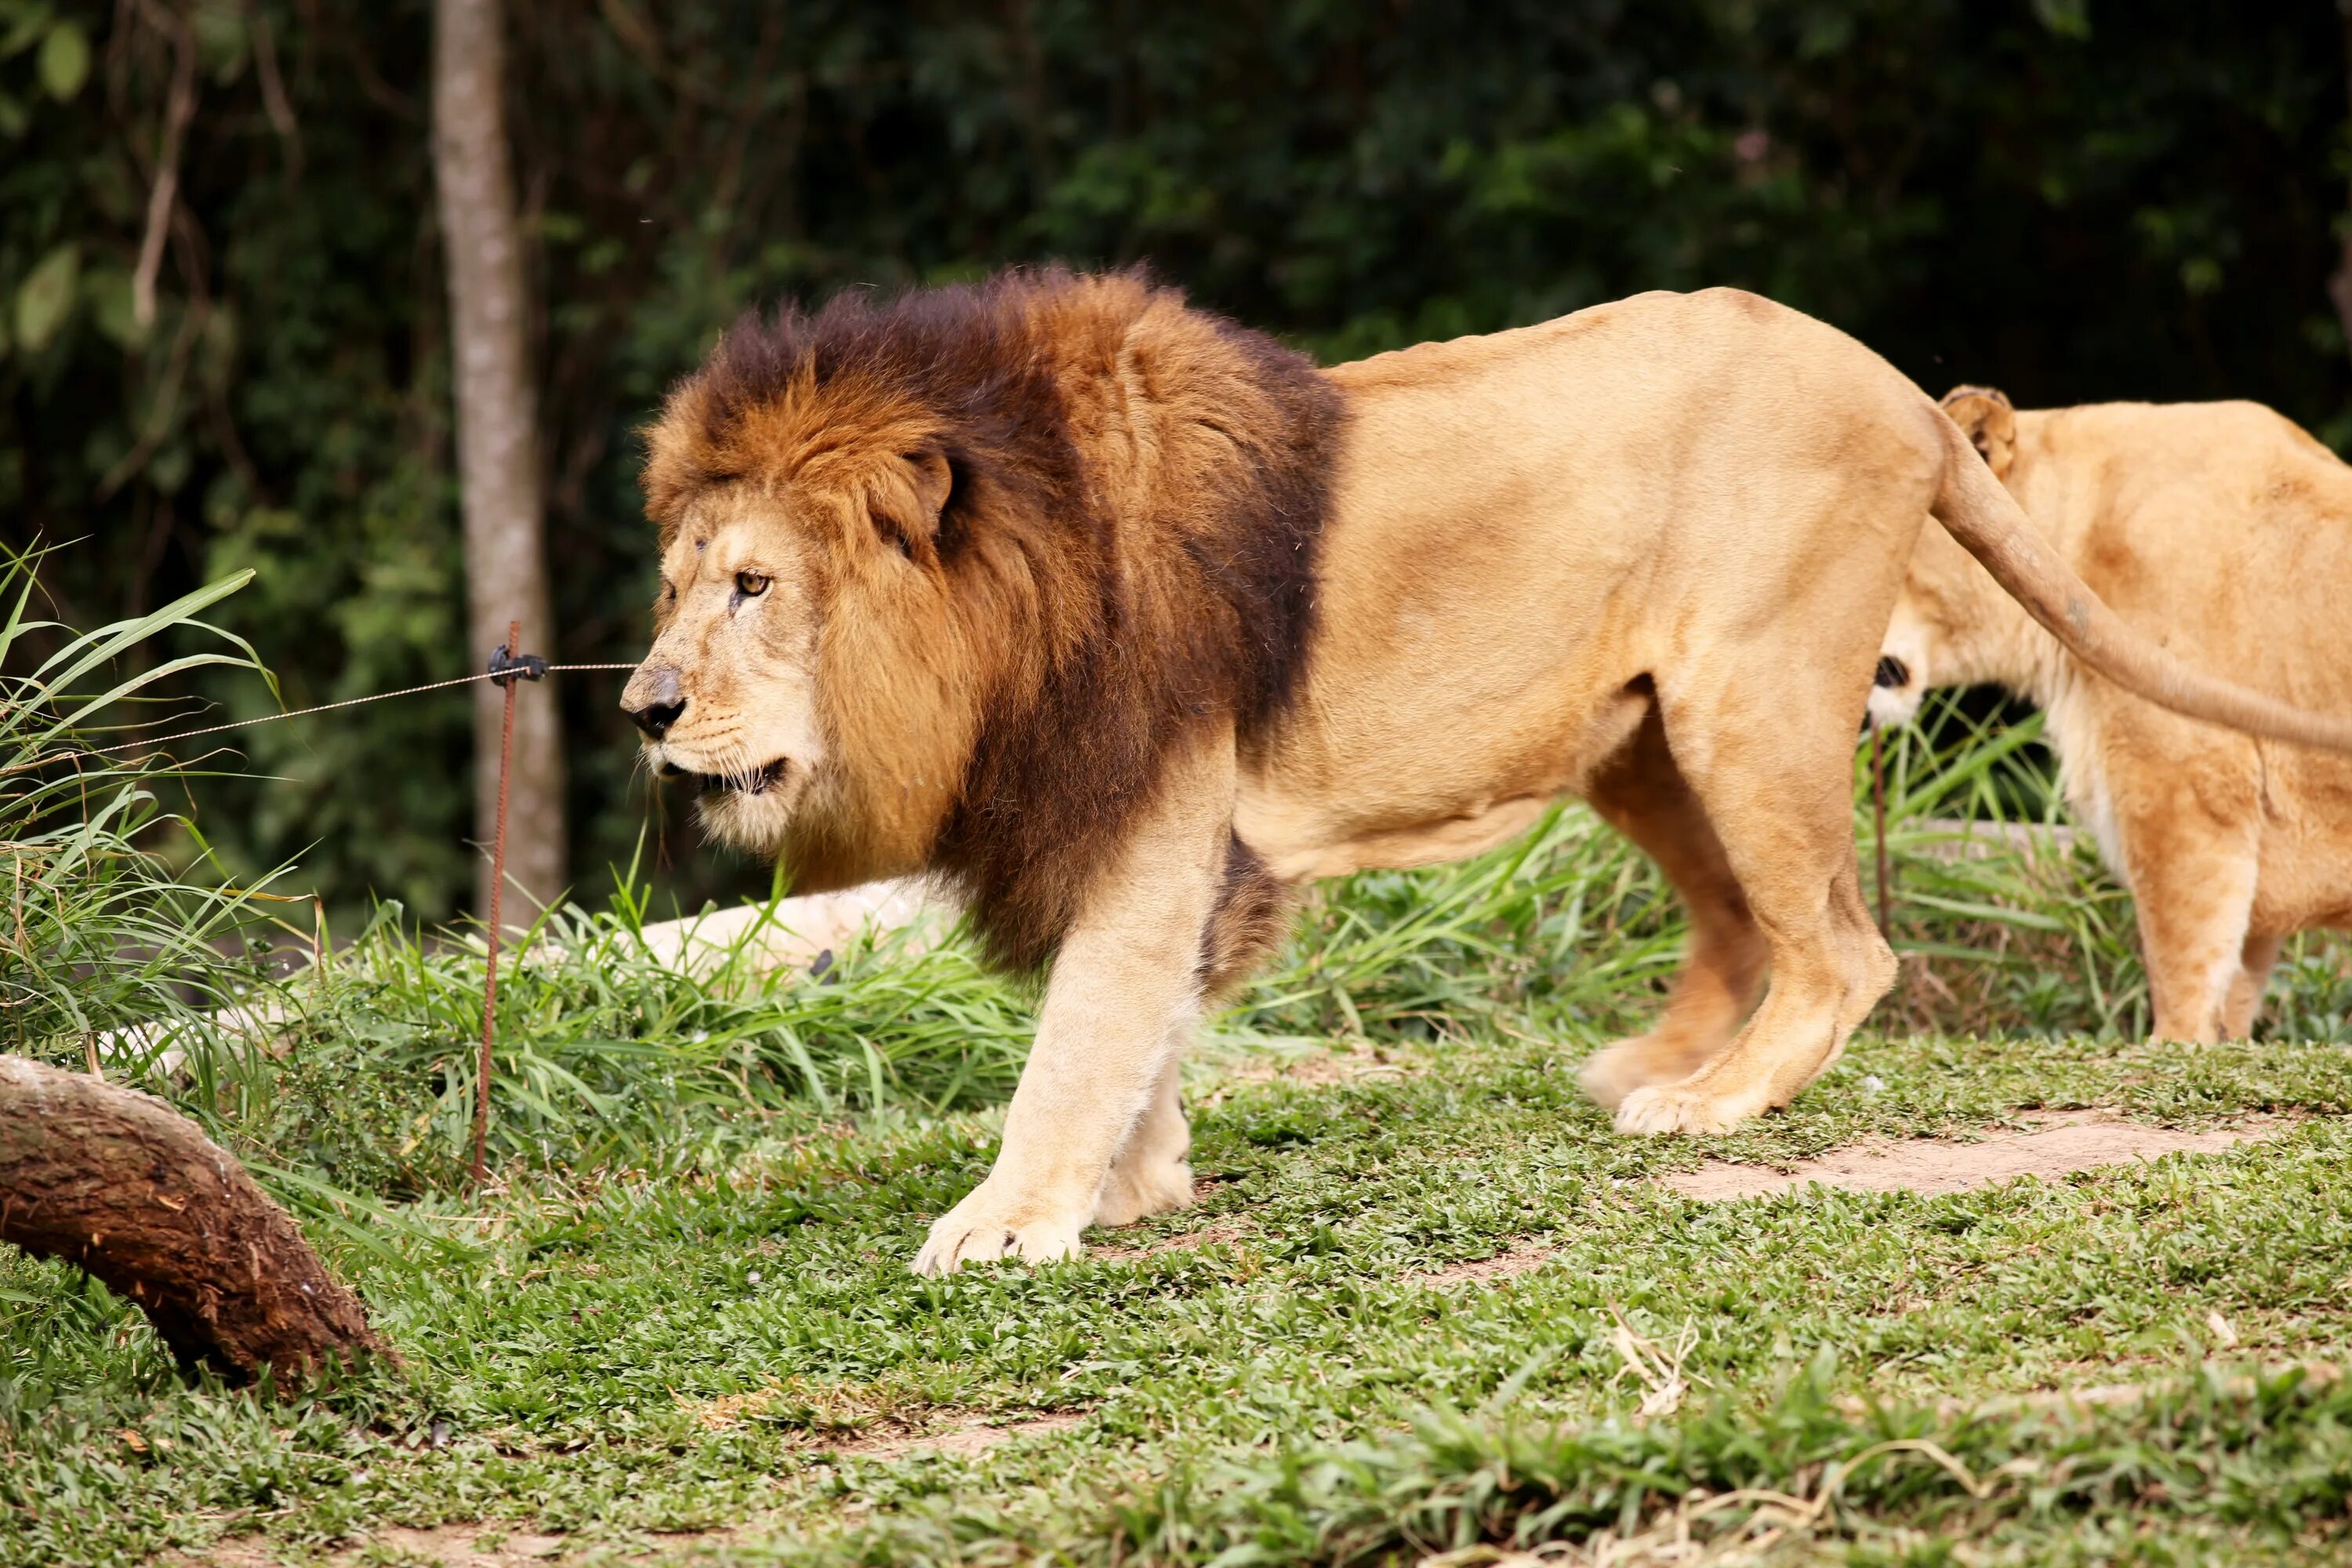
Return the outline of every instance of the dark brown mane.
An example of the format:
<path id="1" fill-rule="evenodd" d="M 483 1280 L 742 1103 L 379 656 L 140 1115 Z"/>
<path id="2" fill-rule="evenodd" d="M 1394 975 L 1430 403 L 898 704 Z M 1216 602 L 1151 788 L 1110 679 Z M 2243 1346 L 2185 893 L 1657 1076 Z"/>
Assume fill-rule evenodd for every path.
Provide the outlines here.
<path id="1" fill-rule="evenodd" d="M 862 292 L 840 296 L 818 312 L 742 318 L 666 410 L 646 472 L 649 510 L 670 528 L 693 492 L 860 440 L 860 423 L 920 424 L 948 458 L 954 482 L 936 547 L 948 624 L 903 628 L 906 658 L 950 647 L 982 650 L 979 738 L 931 843 L 931 864 L 961 885 L 994 958 L 1024 968 L 1051 956 L 1095 877 L 1115 865 L 1136 816 L 1151 802 L 1171 751 L 1230 721 L 1243 744 L 1278 716 L 1298 684 L 1313 633 L 1316 557 L 1342 417 L 1339 395 L 1302 355 L 1203 311 L 1136 272 L 1087 278 L 1056 268 L 882 299 Z M 780 401 L 806 405 L 788 457 L 747 436 Z M 840 727 L 861 721 L 855 697 L 830 699 Z"/>
<path id="2" fill-rule="evenodd" d="M 672 398 L 672 411 L 690 408 L 700 427 L 695 460 L 670 468 L 657 459 L 647 468 L 649 511 L 666 521 L 671 509 L 655 489 L 684 494 L 743 478 L 775 457 L 743 440 L 748 417 L 799 391 L 819 405 L 836 405 L 838 442 L 856 439 L 859 416 L 872 401 L 886 397 L 918 404 L 944 428 L 950 460 L 986 495 L 960 483 L 954 510 L 967 514 L 987 504 L 1049 511 L 1067 504 L 1078 484 L 1076 457 L 1062 424 L 1062 402 L 1049 367 L 1031 355 L 1023 329 L 1024 298 L 1071 283 L 1067 275 L 1005 273 L 982 285 L 919 289 L 887 298 L 865 289 L 845 290 L 813 314 L 787 304 L 770 317 L 748 310 L 732 324 L 703 364 Z"/>

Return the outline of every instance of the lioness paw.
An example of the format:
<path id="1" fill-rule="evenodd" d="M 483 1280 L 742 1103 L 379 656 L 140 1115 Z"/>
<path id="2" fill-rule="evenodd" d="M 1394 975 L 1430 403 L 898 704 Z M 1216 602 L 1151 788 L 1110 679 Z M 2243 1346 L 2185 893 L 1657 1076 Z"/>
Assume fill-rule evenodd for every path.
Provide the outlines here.
<path id="1" fill-rule="evenodd" d="M 1747 1096 L 1714 1094 L 1682 1085 L 1642 1087 L 1626 1094 L 1617 1110 L 1614 1125 L 1617 1131 L 1631 1134 L 1709 1134 L 1728 1131 L 1767 1108 L 1760 1104 L 1748 1104 Z"/>
<path id="2" fill-rule="evenodd" d="M 984 1184 L 934 1224 L 912 1267 L 919 1275 L 942 1275 L 969 1264 L 1012 1258 L 1040 1262 L 1078 1256 L 1084 1251 L 1079 1238 L 1085 1219 L 1037 1218 L 1034 1207 L 997 1202 Z"/>

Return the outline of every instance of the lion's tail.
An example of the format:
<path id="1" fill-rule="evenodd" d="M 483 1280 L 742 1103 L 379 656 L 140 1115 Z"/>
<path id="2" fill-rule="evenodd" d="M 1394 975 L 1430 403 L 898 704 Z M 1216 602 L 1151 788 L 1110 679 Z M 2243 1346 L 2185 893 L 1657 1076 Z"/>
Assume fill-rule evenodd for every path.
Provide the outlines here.
<path id="1" fill-rule="evenodd" d="M 2287 742 L 2352 753 L 2352 718 L 2315 714 L 2227 680 L 2204 674 L 2184 664 L 2118 618 L 2070 568 L 1990 470 L 1962 432 L 1938 413 L 1947 447 L 1944 480 L 1931 513 L 2025 610 L 2087 668 L 2141 698 L 2189 717 Z"/>

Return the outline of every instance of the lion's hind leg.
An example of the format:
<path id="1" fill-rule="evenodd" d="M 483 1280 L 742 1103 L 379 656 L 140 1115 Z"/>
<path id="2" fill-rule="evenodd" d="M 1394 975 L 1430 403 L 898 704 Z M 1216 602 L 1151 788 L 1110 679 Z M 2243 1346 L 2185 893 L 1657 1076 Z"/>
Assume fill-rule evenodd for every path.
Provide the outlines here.
<path id="1" fill-rule="evenodd" d="M 1721 843 L 1725 858 L 1769 952 L 1770 980 L 1763 1003 L 1729 1045 L 1681 1081 L 1635 1089 L 1620 1105 L 1616 1126 L 1624 1132 L 1717 1132 L 1789 1101 L 1839 1057 L 1848 1035 L 1892 984 L 1895 962 L 1864 904 L 1857 877 L 1849 787 L 1853 721 L 1864 694 L 1858 680 L 1850 693 L 1838 683 L 1833 660 L 1816 679 L 1769 684 L 1774 663 L 1759 656 L 1756 677 L 1694 695 L 1660 690 L 1665 732 Z"/>
<path id="2" fill-rule="evenodd" d="M 1689 913 L 1689 933 L 1685 956 L 1659 1019 L 1648 1033 L 1612 1044 L 1590 1057 L 1580 1073 L 1582 1086 L 1596 1102 L 1613 1110 L 1636 1089 L 1681 1081 L 1725 1047 L 1755 1004 L 1766 964 L 1767 946 L 1708 816 L 1675 762 L 1654 702 L 1633 736 L 1596 774 L 1585 794 L 1595 811 L 1651 857 L 1672 882 Z"/>

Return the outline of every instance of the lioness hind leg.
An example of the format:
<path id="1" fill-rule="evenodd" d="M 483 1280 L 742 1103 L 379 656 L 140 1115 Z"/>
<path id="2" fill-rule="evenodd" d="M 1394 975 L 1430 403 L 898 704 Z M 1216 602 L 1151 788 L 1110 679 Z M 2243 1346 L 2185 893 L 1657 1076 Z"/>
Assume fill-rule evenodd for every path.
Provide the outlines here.
<path id="1" fill-rule="evenodd" d="M 2254 856 L 2231 853 L 2219 846 L 2206 846 L 2198 852 L 2178 854 L 2163 863 L 2134 866 L 2130 874 L 2150 988 L 2154 1039 L 2208 1044 L 2221 1038 L 2231 996 L 2242 974 L 2256 870 Z M 2250 1023 L 2257 988 L 2245 1007 Z"/>
<path id="2" fill-rule="evenodd" d="M 1171 1045 L 1168 1059 L 1150 1106 L 1129 1132 L 1103 1183 L 1093 1217 L 1095 1225 L 1122 1226 L 1150 1215 L 1190 1206 L 1193 1200 L 1193 1184 L 1189 1160 L 1190 1129 L 1180 1101 L 1181 1041 Z"/>
<path id="3" fill-rule="evenodd" d="M 2223 1038 L 2233 1040 L 2249 1039 L 2255 1020 L 2259 1014 L 2268 980 L 2283 944 L 2283 938 L 2276 934 L 2250 932 L 2242 946 L 2240 971 L 2231 982 L 2222 1013 Z"/>
<path id="4" fill-rule="evenodd" d="M 2221 1038 L 2231 994 L 2244 969 L 2260 862 L 2252 823 L 2220 816 L 2176 774 L 2142 796 L 2119 803 L 2117 848 L 2132 891 L 2150 989 L 2154 1038 L 2204 1044 Z M 2200 781 L 2210 784 L 2219 769 L 2208 769 Z"/>
<path id="5" fill-rule="evenodd" d="M 1612 1044 L 1589 1058 L 1580 1071 L 1581 1085 L 1598 1104 L 1613 1110 L 1635 1089 L 1681 1081 L 1723 1048 L 1755 1004 L 1766 962 L 1766 944 L 1707 814 L 1674 760 L 1654 703 L 1632 740 L 1598 772 L 1586 795 L 1596 812 L 1654 859 L 1679 893 L 1689 915 L 1689 933 L 1684 960 L 1656 1025 L 1644 1035 Z"/>
<path id="6" fill-rule="evenodd" d="M 1663 694 L 1666 736 L 1671 743 L 1687 724 L 1698 745 L 1675 745 L 1686 775 L 1709 817 L 1769 953 L 1770 981 L 1763 1003 L 1729 1046 L 1680 1082 L 1636 1089 L 1621 1105 L 1616 1126 L 1624 1132 L 1712 1132 L 1787 1103 L 1841 1054 L 1847 1036 L 1892 984 L 1895 963 L 1864 904 L 1857 877 L 1848 788 L 1852 726 L 1835 684 L 1824 679 L 1816 690 L 1722 690 L 1701 706 L 1678 710 L 1672 693 Z"/>

